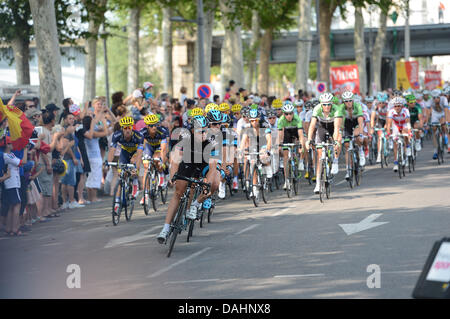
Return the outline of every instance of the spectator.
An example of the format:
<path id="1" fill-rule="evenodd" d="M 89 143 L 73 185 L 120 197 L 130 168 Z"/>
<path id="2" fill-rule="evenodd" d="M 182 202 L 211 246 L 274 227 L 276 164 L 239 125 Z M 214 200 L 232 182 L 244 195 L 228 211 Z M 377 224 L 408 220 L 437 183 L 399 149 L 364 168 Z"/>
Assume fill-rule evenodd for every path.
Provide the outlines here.
<path id="1" fill-rule="evenodd" d="M 71 98 L 67 98 L 62 101 L 63 107 L 63 111 L 61 115 L 58 123 L 60 124 L 63 118 L 67 116 L 70 112 L 70 110 L 69 109 L 72 104 L 74 104 L 73 100 Z"/>
<path id="2" fill-rule="evenodd" d="M 144 91 L 143 94 L 146 101 L 149 101 L 154 98 L 152 93 L 151 92 L 152 89 L 154 85 L 150 82 L 144 82 L 143 87 Z"/>
<path id="3" fill-rule="evenodd" d="M 187 106 L 187 108 L 185 112 L 182 116 L 182 120 L 183 124 L 188 122 L 188 115 L 189 111 L 195 107 L 195 100 L 189 99 L 186 100 Z"/>
<path id="4" fill-rule="evenodd" d="M 86 122 L 87 126 L 83 129 L 85 130 L 84 135 L 87 154 L 89 155 L 90 171 L 86 181 L 86 185 L 88 192 L 88 198 L 89 202 L 96 202 L 100 201 L 97 197 L 97 192 L 101 187 L 102 177 L 102 158 L 99 143 L 99 138 L 108 136 L 108 125 L 107 125 L 104 113 L 104 107 L 100 99 L 94 99 L 92 103 L 95 111 L 90 121 Z"/>
<path id="5" fill-rule="evenodd" d="M 41 186 L 42 194 L 44 198 L 43 203 L 43 217 L 59 217 L 59 215 L 56 211 L 52 209 L 53 181 L 52 158 L 50 153 L 46 154 L 42 154 L 39 158 L 39 163 L 45 168 L 39 177 L 39 181 Z M 45 111 L 42 115 L 42 135 L 40 136 L 40 140 L 49 145 L 51 151 L 55 150 L 57 144 L 60 138 L 63 134 L 63 132 L 57 132 L 52 135 L 52 130 L 55 125 L 55 116 L 53 112 Z"/>
<path id="6" fill-rule="evenodd" d="M 6 139 L 6 145 L 3 157 L 4 164 L 8 165 L 10 172 L 10 177 L 4 181 L 4 190 L 2 194 L 3 211 L 7 212 L 6 219 L 6 234 L 10 236 L 22 236 L 25 234 L 19 229 L 20 225 L 20 209 L 22 200 L 20 196 L 20 192 L 21 182 L 19 166 L 24 165 L 27 161 L 27 155 L 28 149 L 24 148 L 24 154 L 22 160 L 16 157 L 12 152 L 12 145 L 9 135 Z"/>
<path id="7" fill-rule="evenodd" d="M 180 102 L 181 106 L 184 106 L 184 102 L 187 98 L 186 94 L 187 92 L 187 88 L 183 86 L 182 88 L 181 86 L 180 93 L 181 93 Z"/>
<path id="8" fill-rule="evenodd" d="M 75 201 L 74 196 L 74 189 L 76 185 L 76 168 L 78 165 L 78 160 L 75 154 L 78 147 L 75 136 L 75 118 L 73 114 L 67 113 L 63 120 L 63 124 L 65 131 L 64 137 L 69 143 L 73 141 L 73 144 L 67 151 L 64 155 L 63 158 L 67 164 L 67 170 L 64 176 L 61 181 L 61 191 L 63 202 L 62 209 L 70 209 L 84 207 L 84 205 L 79 204 Z"/>

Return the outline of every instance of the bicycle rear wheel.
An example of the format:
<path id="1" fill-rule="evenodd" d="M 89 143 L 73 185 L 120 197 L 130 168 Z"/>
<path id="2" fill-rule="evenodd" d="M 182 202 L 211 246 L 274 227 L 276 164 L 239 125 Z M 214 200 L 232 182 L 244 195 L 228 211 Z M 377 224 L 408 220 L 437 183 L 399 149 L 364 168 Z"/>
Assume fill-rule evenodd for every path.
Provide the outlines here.
<path id="1" fill-rule="evenodd" d="M 133 213 L 134 208 L 134 204 L 135 200 L 132 195 L 132 190 L 133 186 L 131 180 L 130 180 L 127 186 L 128 189 L 125 194 L 127 200 L 126 201 L 125 216 L 127 221 L 130 221 Z"/>
<path id="2" fill-rule="evenodd" d="M 247 177 L 250 175 L 250 164 L 248 160 L 246 163 L 246 168 L 245 173 L 246 171 L 247 176 L 243 176 L 245 177 L 244 180 L 245 181 L 244 184 L 245 184 L 243 188 L 246 196 L 247 200 L 250 200 L 250 196 L 251 188 L 250 178 Z"/>
<path id="3" fill-rule="evenodd" d="M 148 171 L 145 177 L 144 182 L 144 211 L 145 215 L 148 215 L 150 208 L 150 202 L 148 201 L 152 201 L 153 203 L 152 192 L 152 180 L 150 171 Z M 156 211 L 154 203 L 153 204 L 153 209 Z"/>
<path id="4" fill-rule="evenodd" d="M 297 168 L 296 165 L 292 168 L 291 176 L 293 176 L 292 179 L 292 185 L 294 192 L 295 195 L 298 195 L 298 185 L 299 181 L 298 176 L 298 166 Z"/>
<path id="5" fill-rule="evenodd" d="M 208 209 L 207 220 L 209 224 L 211 222 L 211 218 L 213 214 L 215 207 L 215 199 L 216 199 L 215 195 L 212 195 L 211 198 L 211 207 Z"/>
<path id="6" fill-rule="evenodd" d="M 193 236 L 193 232 L 195 220 L 189 220 L 188 225 L 188 227 L 187 242 L 191 241 L 190 240 L 190 236 L 191 238 Z"/>
<path id="7" fill-rule="evenodd" d="M 255 186 L 252 182 L 251 185 L 250 190 L 252 194 L 252 199 L 255 207 L 258 207 L 260 200 L 260 188 L 261 182 L 258 168 L 255 165 L 254 170 L 255 168 L 255 172 L 250 172 L 252 173 L 251 176 L 250 181 L 253 181 L 253 175 L 256 174 L 257 182 Z M 257 197 L 254 191 L 254 187 L 255 188 L 259 190 L 259 193 Z"/>

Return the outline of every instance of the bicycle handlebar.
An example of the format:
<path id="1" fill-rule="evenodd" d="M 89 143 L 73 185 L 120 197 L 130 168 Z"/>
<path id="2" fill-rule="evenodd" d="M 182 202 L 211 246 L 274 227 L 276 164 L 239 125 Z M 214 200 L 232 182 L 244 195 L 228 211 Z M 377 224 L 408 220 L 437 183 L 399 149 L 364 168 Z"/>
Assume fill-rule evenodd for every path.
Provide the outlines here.
<path id="1" fill-rule="evenodd" d="M 188 182 L 197 184 L 207 188 L 210 189 L 211 185 L 210 183 L 205 183 L 195 179 L 189 178 L 176 174 L 175 174 L 172 179 L 172 182 L 179 179 L 179 180 L 183 180 Z"/>
<path id="2" fill-rule="evenodd" d="M 127 164 L 112 162 L 108 162 L 106 163 L 110 166 L 115 166 L 121 168 L 135 169 L 137 167 L 133 164 Z"/>

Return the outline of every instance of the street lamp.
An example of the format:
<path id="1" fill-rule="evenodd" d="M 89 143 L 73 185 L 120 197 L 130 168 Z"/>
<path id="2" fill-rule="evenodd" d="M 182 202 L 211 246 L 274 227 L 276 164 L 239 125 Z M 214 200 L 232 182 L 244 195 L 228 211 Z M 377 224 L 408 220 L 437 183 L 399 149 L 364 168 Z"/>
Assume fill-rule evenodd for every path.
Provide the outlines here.
<path id="1" fill-rule="evenodd" d="M 174 22 L 195 23 L 197 24 L 197 38 L 198 50 L 199 72 L 199 82 L 204 83 L 205 81 L 205 77 L 204 54 L 204 35 L 203 12 L 203 0 L 197 0 L 197 20 L 189 20 L 179 16 L 171 17 L 170 20 Z"/>

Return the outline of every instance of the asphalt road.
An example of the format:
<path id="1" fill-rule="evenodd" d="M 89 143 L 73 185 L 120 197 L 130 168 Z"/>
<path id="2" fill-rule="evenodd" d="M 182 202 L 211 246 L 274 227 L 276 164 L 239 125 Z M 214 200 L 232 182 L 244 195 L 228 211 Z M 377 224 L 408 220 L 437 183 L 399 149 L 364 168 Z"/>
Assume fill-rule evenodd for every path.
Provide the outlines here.
<path id="1" fill-rule="evenodd" d="M 312 192 L 313 186 L 303 183 L 299 196 L 289 200 L 281 190 L 271 194 L 270 202 L 256 208 L 240 194 L 218 204 L 212 222 L 201 229 L 197 225 L 190 243 L 186 243 L 186 232 L 179 236 L 171 257 L 167 258 L 168 245 L 159 245 L 155 239 L 163 224 L 166 208 L 161 206 L 158 212 L 145 217 L 141 207 L 134 212 L 132 220 L 128 223 L 123 216 L 118 226 L 112 226 L 110 211 L 111 199 L 104 197 L 102 202 L 76 210 L 70 210 L 48 223 L 34 226 L 28 236 L 19 238 L 0 237 L 0 298 L 279 298 L 410 298 L 425 261 L 435 241 L 450 235 L 450 155 L 445 155 L 446 163 L 440 166 L 431 159 L 432 153 L 429 141 L 419 155 L 416 171 L 401 179 L 392 170 L 392 164 L 386 169 L 371 165 L 366 168 L 361 186 L 351 190 L 343 179 L 343 166 L 333 186 L 331 198 L 322 204 Z M 79 288 L 69 288 L 72 283 L 79 283 Z M 79 273 L 79 282 L 71 280 Z"/>

